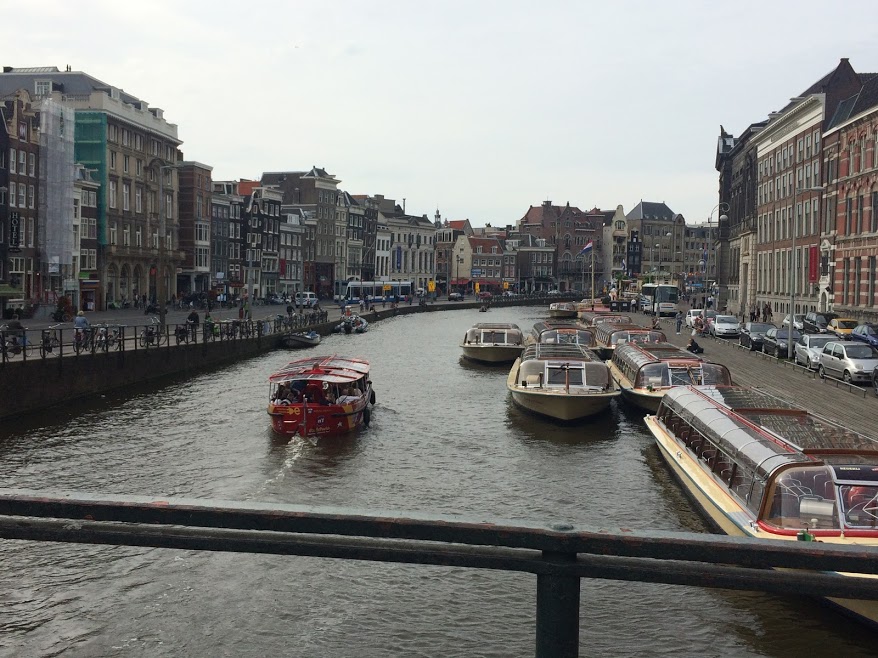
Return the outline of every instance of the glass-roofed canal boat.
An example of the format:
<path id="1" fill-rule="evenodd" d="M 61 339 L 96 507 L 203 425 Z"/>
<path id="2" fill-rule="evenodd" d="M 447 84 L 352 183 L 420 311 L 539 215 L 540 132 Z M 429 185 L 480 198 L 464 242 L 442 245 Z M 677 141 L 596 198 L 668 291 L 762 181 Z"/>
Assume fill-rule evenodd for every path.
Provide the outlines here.
<path id="1" fill-rule="evenodd" d="M 610 360 L 617 345 L 628 343 L 653 343 L 666 342 L 666 335 L 660 330 L 650 329 L 634 324 L 623 324 L 602 323 L 595 325 L 595 345 L 594 349 L 603 359 Z"/>
<path id="2" fill-rule="evenodd" d="M 646 416 L 646 423 L 672 472 L 713 525 L 729 535 L 792 541 L 816 541 L 878 548 L 878 440 L 852 431 L 757 389 L 706 386 L 674 388 L 667 391 L 655 416 Z M 872 626 L 878 624 L 878 601 L 826 598 L 831 603 Z M 874 578 L 878 576 L 841 573 L 859 578 Z"/>
<path id="3" fill-rule="evenodd" d="M 525 338 L 525 346 L 537 343 L 556 344 L 565 344 L 570 343 L 590 347 L 594 346 L 594 332 L 584 327 L 576 321 L 551 321 L 536 322 L 531 331 Z"/>
<path id="4" fill-rule="evenodd" d="M 731 374 L 726 366 L 705 361 L 697 355 L 669 343 L 629 343 L 617 346 L 609 363 L 611 375 L 618 386 L 624 399 L 652 413 L 657 411 L 664 394 L 670 387 L 692 385 L 732 385 Z"/>
<path id="5" fill-rule="evenodd" d="M 464 357 L 471 360 L 487 363 L 506 363 L 514 361 L 521 353 L 524 347 L 522 330 L 514 323 L 477 323 L 467 331 L 461 344 Z"/>
<path id="6" fill-rule="evenodd" d="M 575 344 L 553 344 L 537 343 L 526 348 L 521 357 L 515 361 L 507 380 L 507 387 L 515 404 L 523 408 L 557 420 L 566 421 L 578 420 L 604 411 L 619 393 L 610 376 L 608 366 L 585 347 Z"/>

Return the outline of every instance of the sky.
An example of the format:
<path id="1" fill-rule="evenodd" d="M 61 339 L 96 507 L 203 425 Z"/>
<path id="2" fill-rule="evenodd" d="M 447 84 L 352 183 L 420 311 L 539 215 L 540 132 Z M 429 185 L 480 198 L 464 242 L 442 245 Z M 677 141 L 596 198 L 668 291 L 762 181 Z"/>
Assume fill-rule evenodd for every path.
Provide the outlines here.
<path id="1" fill-rule="evenodd" d="M 532 206 L 547 200 L 562 205 L 630 211 L 640 200 L 661 201 L 693 223 L 706 221 L 719 201 L 715 156 L 720 124 L 734 136 L 779 108 L 848 57 L 857 72 L 878 72 L 878 51 L 873 32 L 860 19 L 874 12 L 872 1 L 853 0 L 834 6 L 812 0 L 720 3 L 705 1 L 445 1 L 335 0 L 331 2 L 151 0 L 147 4 L 114 0 L 41 0 L 24 38 L 0 56 L 5 66 L 71 66 L 163 109 L 167 120 L 177 124 L 185 158 L 213 166 L 214 180 L 259 178 L 262 172 L 322 167 L 342 181 L 340 187 L 354 194 L 379 194 L 405 202 L 408 214 L 470 220 L 474 226 L 514 224 Z M 21 12 L 19 1 L 0 0 L 2 16 Z"/>

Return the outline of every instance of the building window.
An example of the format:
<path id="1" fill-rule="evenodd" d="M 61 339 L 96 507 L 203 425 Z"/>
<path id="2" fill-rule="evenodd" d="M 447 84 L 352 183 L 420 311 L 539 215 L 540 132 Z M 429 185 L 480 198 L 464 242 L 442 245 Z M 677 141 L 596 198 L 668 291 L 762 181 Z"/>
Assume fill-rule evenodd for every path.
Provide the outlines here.
<path id="1" fill-rule="evenodd" d="M 123 246 L 130 246 L 130 225 L 126 223 L 123 228 Z"/>
<path id="2" fill-rule="evenodd" d="M 109 198 L 108 203 L 110 208 L 117 208 L 117 181 L 109 181 Z"/>
<path id="3" fill-rule="evenodd" d="M 142 240 L 142 228 L 138 226 L 135 230 L 135 247 L 143 247 Z"/>
<path id="4" fill-rule="evenodd" d="M 123 183 L 123 210 L 128 211 L 130 210 L 130 183 Z"/>
<path id="5" fill-rule="evenodd" d="M 171 193 L 167 193 L 165 200 L 165 214 L 167 219 L 173 219 L 173 196 Z"/>
<path id="6" fill-rule="evenodd" d="M 878 232 L 878 191 L 873 191 L 871 197 L 871 232 Z"/>
<path id="7" fill-rule="evenodd" d="M 28 208 L 33 209 L 35 208 L 35 189 L 34 185 L 28 185 Z"/>
<path id="8" fill-rule="evenodd" d="M 117 225 L 115 222 L 110 225 L 109 230 L 109 245 L 117 245 Z"/>
<path id="9" fill-rule="evenodd" d="M 116 161 L 117 159 L 116 152 L 112 151 L 110 151 L 110 168 L 114 170 L 116 169 Z"/>
<path id="10" fill-rule="evenodd" d="M 123 172 L 125 173 L 129 173 L 130 162 L 130 158 L 128 155 L 124 155 L 123 158 Z"/>
<path id="11" fill-rule="evenodd" d="M 34 153 L 30 153 L 28 156 L 28 175 L 32 177 L 36 176 L 35 168 L 36 158 Z"/>
<path id="12" fill-rule="evenodd" d="M 27 170 L 27 152 L 20 150 L 18 153 L 18 173 L 21 175 L 25 175 Z"/>
<path id="13" fill-rule="evenodd" d="M 22 182 L 18 186 L 18 206 L 21 208 L 26 208 L 26 199 L 27 187 Z"/>
<path id="14" fill-rule="evenodd" d="M 139 213 L 143 213 L 142 202 L 142 196 L 143 198 L 142 189 L 140 186 L 136 186 L 135 191 L 135 212 Z"/>

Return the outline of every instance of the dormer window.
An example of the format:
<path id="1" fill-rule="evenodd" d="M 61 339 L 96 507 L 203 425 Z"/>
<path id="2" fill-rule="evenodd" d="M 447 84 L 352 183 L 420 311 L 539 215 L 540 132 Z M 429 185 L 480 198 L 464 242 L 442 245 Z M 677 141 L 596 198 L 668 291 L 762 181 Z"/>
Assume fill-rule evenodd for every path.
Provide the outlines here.
<path id="1" fill-rule="evenodd" d="M 476 251 L 477 254 L 479 254 L 483 253 L 483 247 L 481 246 L 477 246 Z"/>
<path id="2" fill-rule="evenodd" d="M 34 89 L 36 97 L 41 97 L 48 96 L 51 92 L 51 87 L 52 85 L 51 80 L 36 80 Z"/>

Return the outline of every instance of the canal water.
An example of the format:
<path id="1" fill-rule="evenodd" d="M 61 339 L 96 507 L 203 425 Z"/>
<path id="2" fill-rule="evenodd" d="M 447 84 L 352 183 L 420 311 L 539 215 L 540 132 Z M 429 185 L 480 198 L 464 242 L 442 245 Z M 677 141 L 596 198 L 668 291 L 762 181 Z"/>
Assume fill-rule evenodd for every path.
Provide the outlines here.
<path id="1" fill-rule="evenodd" d="M 561 427 L 528 415 L 511 405 L 504 386 L 508 367 L 484 367 L 462 362 L 458 345 L 466 329 L 477 321 L 512 321 L 526 330 L 543 317 L 540 307 L 418 314 L 374 323 L 366 335 L 331 336 L 312 352 L 277 352 L 187 380 L 132 390 L 4 424 L 0 430 L 0 487 L 336 506 L 359 510 L 455 515 L 477 520 L 510 519 L 540 524 L 559 522 L 611 530 L 706 531 L 706 527 L 665 468 L 638 412 L 614 405 L 608 413 L 575 427 Z M 115 547 L 97 547 L 0 540 L 0 655 L 7 656 L 408 656 L 533 656 L 536 577 L 524 574 L 331 560 Z M 627 582 L 582 581 L 581 656 L 731 656 L 874 655 L 874 635 L 812 602 L 777 596 Z M 272 435 L 265 410 L 268 374 L 294 358 L 319 351 L 369 358 L 377 400 L 371 426 L 357 435 L 313 445 Z"/>

